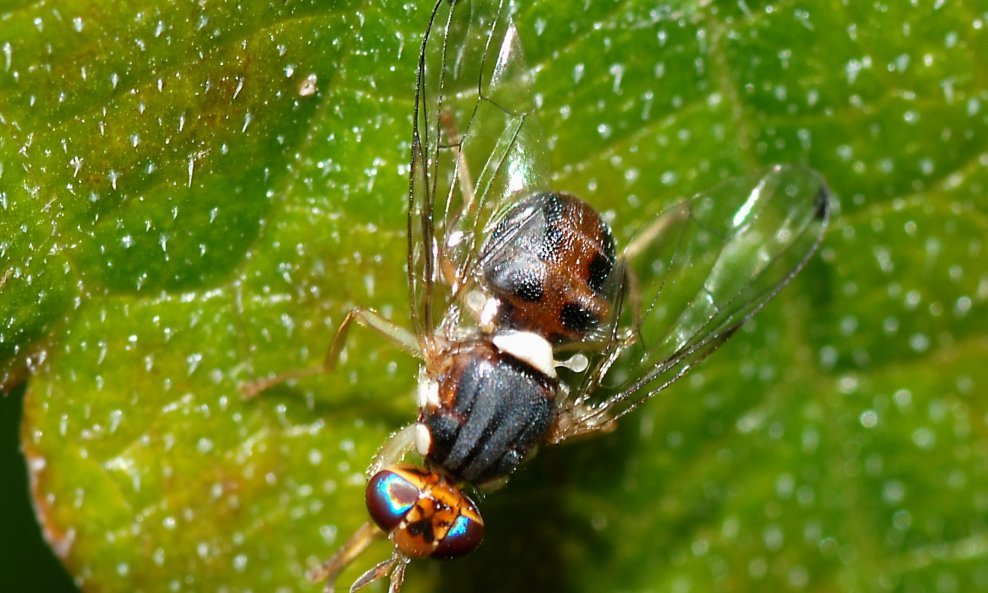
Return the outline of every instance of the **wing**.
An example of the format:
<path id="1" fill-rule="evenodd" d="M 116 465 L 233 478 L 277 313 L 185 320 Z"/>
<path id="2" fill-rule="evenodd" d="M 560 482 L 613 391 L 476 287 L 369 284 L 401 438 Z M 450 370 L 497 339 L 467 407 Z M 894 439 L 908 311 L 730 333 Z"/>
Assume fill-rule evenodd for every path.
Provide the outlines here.
<path id="1" fill-rule="evenodd" d="M 528 192 L 546 188 L 549 172 L 542 134 L 532 113 L 529 70 L 524 62 L 516 30 L 510 17 L 511 3 L 507 1 L 436 0 L 424 38 L 419 61 L 413 129 L 408 212 L 408 276 L 413 323 L 418 337 L 431 336 L 439 323 L 450 323 L 449 313 L 468 289 L 479 243 L 493 221 L 513 200 Z"/>
<path id="2" fill-rule="evenodd" d="M 668 208 L 631 241 L 625 251 L 626 278 L 622 311 L 614 326 L 607 348 L 583 378 L 574 395 L 561 406 L 560 420 L 549 440 L 555 442 L 604 428 L 672 384 L 715 350 L 753 316 L 797 274 L 818 247 L 832 210 L 829 190 L 820 175 L 801 166 L 777 166 L 761 173 L 734 179 Z"/>

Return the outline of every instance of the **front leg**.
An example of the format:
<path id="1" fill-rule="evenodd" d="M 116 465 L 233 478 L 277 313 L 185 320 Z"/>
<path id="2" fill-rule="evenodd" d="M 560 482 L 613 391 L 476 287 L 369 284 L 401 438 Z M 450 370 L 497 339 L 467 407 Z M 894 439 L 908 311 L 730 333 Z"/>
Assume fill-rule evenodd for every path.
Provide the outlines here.
<path id="1" fill-rule="evenodd" d="M 332 593 L 338 576 L 360 555 L 365 551 L 374 540 L 385 538 L 387 534 L 371 522 L 365 522 L 344 544 L 332 557 L 308 573 L 309 579 L 314 582 L 326 581 L 324 592 Z M 370 478 L 386 467 L 400 462 L 404 455 L 413 449 L 418 424 L 412 424 L 393 434 L 378 451 L 367 471 L 367 477 Z M 408 558 L 396 548 L 389 560 L 382 562 L 366 572 L 354 583 L 349 591 L 354 591 L 389 574 L 391 575 L 391 590 L 396 591 L 400 588 Z"/>
<path id="2" fill-rule="evenodd" d="M 384 533 L 375 525 L 368 521 L 363 524 L 344 544 L 335 554 L 322 564 L 307 573 L 309 580 L 313 582 L 320 582 L 325 581 L 324 592 L 329 593 L 334 592 L 336 579 L 351 563 L 365 551 L 374 540 L 385 537 Z"/>
<path id="3" fill-rule="evenodd" d="M 403 350 L 420 359 L 422 355 L 418 340 L 412 333 L 388 320 L 371 310 L 356 306 L 347 313 L 337 330 L 321 366 L 296 369 L 246 383 L 241 389 L 245 398 L 252 398 L 272 387 L 295 379 L 332 372 L 335 368 L 345 345 L 350 326 L 355 322 L 376 331 L 397 345 Z"/>

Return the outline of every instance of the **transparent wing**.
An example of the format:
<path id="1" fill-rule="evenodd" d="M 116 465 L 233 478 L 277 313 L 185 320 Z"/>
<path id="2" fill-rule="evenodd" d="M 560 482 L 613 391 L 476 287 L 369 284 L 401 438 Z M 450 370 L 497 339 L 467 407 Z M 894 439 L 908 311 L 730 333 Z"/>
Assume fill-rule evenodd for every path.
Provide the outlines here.
<path id="1" fill-rule="evenodd" d="M 408 270 L 413 322 L 418 336 L 431 335 L 446 313 L 459 299 L 469 284 L 478 246 L 494 218 L 516 199 L 534 190 L 547 189 L 549 170 L 542 133 L 532 113 L 529 70 L 525 65 L 508 0 L 493 1 L 465 0 L 437 0 L 424 38 L 420 55 L 413 129 L 408 222 Z"/>
<path id="2" fill-rule="evenodd" d="M 781 290 L 816 250 L 828 221 L 831 208 L 829 189 L 816 172 L 800 166 L 777 166 L 760 173 L 737 178 L 668 208 L 631 241 L 625 251 L 626 278 L 622 311 L 613 328 L 609 345 L 584 377 L 581 385 L 562 407 L 561 420 L 549 440 L 556 442 L 605 427 L 673 383 L 715 350 Z"/>

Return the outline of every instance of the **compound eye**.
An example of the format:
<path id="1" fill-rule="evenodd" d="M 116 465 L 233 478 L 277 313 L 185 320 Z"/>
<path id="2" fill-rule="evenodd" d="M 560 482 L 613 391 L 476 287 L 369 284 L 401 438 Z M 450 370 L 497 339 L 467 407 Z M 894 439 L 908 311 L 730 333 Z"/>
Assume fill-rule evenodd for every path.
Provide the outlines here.
<path id="1" fill-rule="evenodd" d="M 462 556 L 471 552 L 481 544 L 483 538 L 484 526 L 483 521 L 472 502 L 464 496 L 464 501 L 468 503 L 461 511 L 432 554 L 433 557 L 444 559 L 452 559 Z"/>
<path id="2" fill-rule="evenodd" d="M 420 487 L 412 482 L 396 468 L 387 468 L 377 473 L 369 480 L 365 494 L 367 509 L 374 522 L 383 530 L 389 533 L 395 529 L 404 519 L 408 511 L 414 506 L 420 495 Z"/>

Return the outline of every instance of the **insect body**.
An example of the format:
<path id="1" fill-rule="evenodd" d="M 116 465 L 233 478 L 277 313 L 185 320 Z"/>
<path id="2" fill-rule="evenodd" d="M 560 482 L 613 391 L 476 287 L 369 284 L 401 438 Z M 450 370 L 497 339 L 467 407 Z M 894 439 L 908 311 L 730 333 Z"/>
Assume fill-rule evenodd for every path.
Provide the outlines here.
<path id="1" fill-rule="evenodd" d="M 612 230 L 592 207 L 575 197 L 548 189 L 548 172 L 528 90 L 528 69 L 523 63 L 508 1 L 437 0 L 422 44 L 415 104 L 408 214 L 408 277 L 413 333 L 363 309 L 352 310 L 341 325 L 326 361 L 332 366 L 353 321 L 381 332 L 423 360 L 417 385 L 419 418 L 386 441 L 368 470 L 367 505 L 372 521 L 360 528 L 331 559 L 309 576 L 327 580 L 329 590 L 338 575 L 377 537 L 387 536 L 395 546 L 392 556 L 357 578 L 350 591 L 389 575 L 395 593 L 411 558 L 451 558 L 467 554 L 482 542 L 484 521 L 463 488 L 502 482 L 539 446 L 612 428 L 617 420 L 670 385 L 727 340 L 797 273 L 818 246 L 830 214 L 827 186 L 815 172 L 798 166 L 778 166 L 734 179 L 656 213 L 620 252 Z M 413 452 L 422 458 L 421 467 L 404 463 L 402 457 Z"/>
<path id="2" fill-rule="evenodd" d="M 447 364 L 436 383 L 426 383 L 436 396 L 422 403 L 418 426 L 426 441 L 419 451 L 429 464 L 462 481 L 481 484 L 505 477 L 514 471 L 530 450 L 543 439 L 554 419 L 554 407 L 558 383 L 551 363 L 542 369 L 512 355 L 510 346 L 505 349 L 498 348 L 501 336 L 456 345 L 456 351 L 445 360 Z M 522 335 L 521 346 L 527 345 Z M 546 347 L 545 353 L 551 356 L 551 351 Z"/>
<path id="3" fill-rule="evenodd" d="M 580 200 L 569 195 L 543 192 L 534 194 L 519 201 L 497 224 L 482 248 L 479 262 L 480 286 L 497 304 L 492 320 L 500 328 L 510 328 L 537 333 L 554 344 L 585 341 L 602 330 L 610 319 L 620 286 L 621 276 L 612 232 L 597 212 Z"/>

